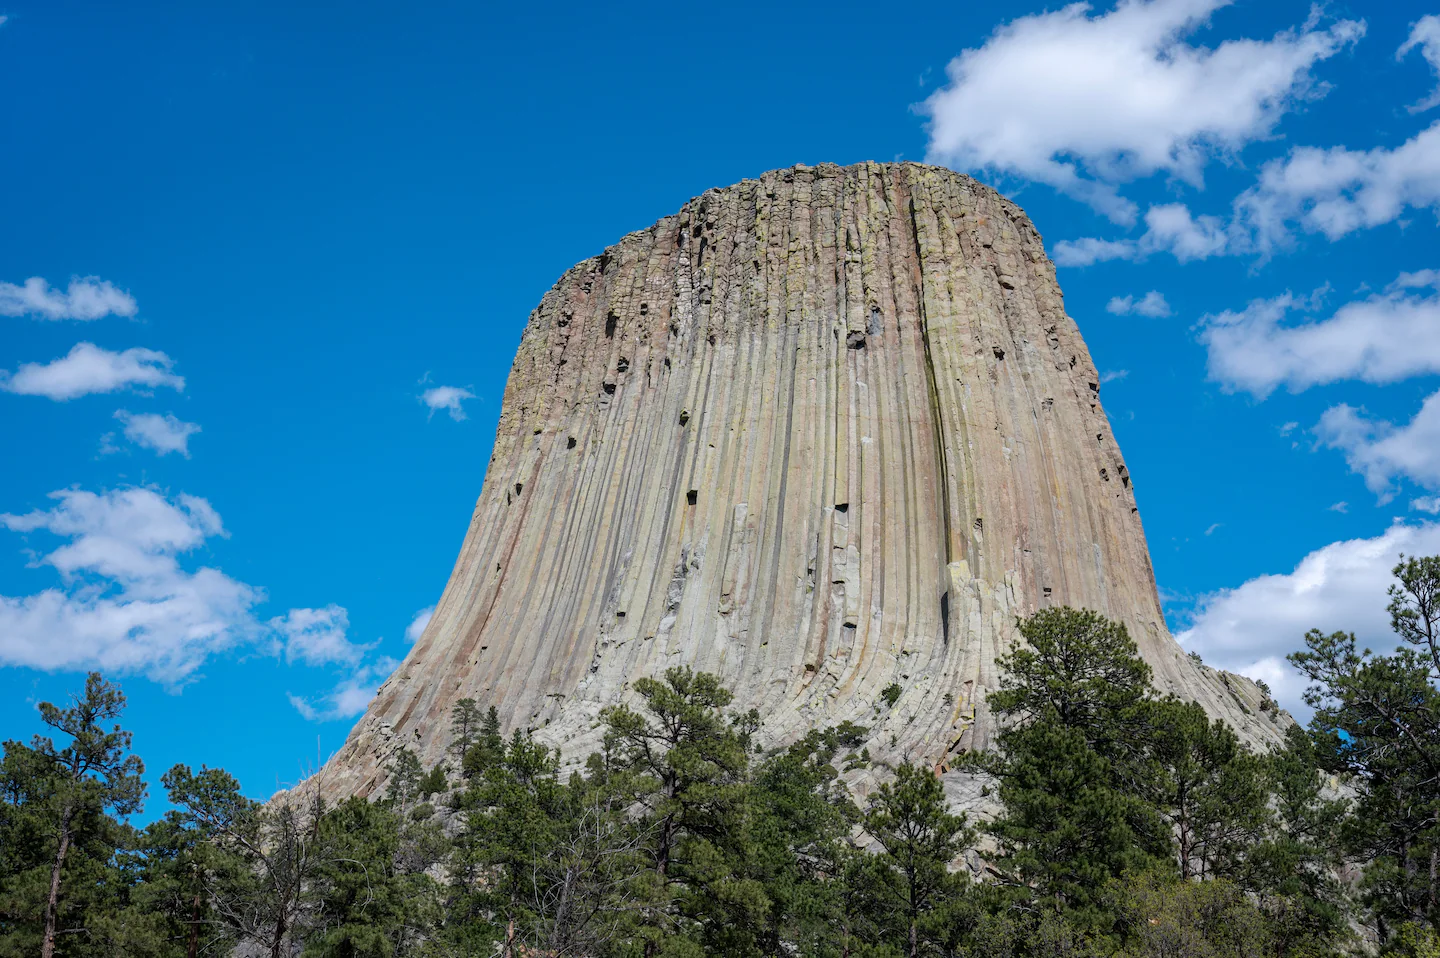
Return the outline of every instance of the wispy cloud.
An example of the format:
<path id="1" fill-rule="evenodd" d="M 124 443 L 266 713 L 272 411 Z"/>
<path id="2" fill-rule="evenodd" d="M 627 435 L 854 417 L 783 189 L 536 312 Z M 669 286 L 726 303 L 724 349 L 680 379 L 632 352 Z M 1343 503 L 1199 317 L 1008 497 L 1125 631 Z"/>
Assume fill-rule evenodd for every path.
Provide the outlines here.
<path id="1" fill-rule="evenodd" d="M 1423 17 L 1414 24 L 1407 40 L 1397 51 L 1396 60 L 1404 59 L 1413 49 L 1420 49 L 1424 58 L 1430 65 L 1433 72 L 1440 76 L 1440 16 L 1431 14 Z M 1440 105 L 1440 85 L 1428 97 L 1409 107 L 1411 112 L 1421 112 Z"/>
<path id="2" fill-rule="evenodd" d="M 1406 478 L 1430 490 L 1440 489 L 1440 391 L 1427 398 L 1411 421 L 1399 427 L 1386 421 L 1367 418 L 1364 411 L 1343 403 L 1325 410 L 1314 431 L 1324 446 L 1342 451 L 1350 468 L 1364 477 L 1367 487 L 1378 495 L 1382 503 L 1394 497 L 1397 479 Z"/>
<path id="3" fill-rule="evenodd" d="M 1113 297 L 1107 304 L 1106 310 L 1115 315 L 1139 315 L 1154 318 L 1161 318 L 1171 315 L 1171 308 L 1159 291 L 1151 291 L 1140 297 L 1129 295 L 1122 297 Z"/>
<path id="4" fill-rule="evenodd" d="M 436 411 L 445 410 L 453 421 L 462 421 L 467 418 L 463 405 L 464 401 L 476 399 L 476 395 L 464 388 L 451 386 L 437 386 L 425 390 L 419 397 L 421 402 L 428 407 L 431 417 Z"/>
<path id="5" fill-rule="evenodd" d="M 88 342 L 80 342 L 69 353 L 48 363 L 24 363 L 12 373 L 0 369 L 0 390 L 17 394 L 42 396 L 57 401 L 64 401 L 95 393 L 106 393 L 128 388 L 151 388 L 166 387 L 183 391 L 185 380 L 172 372 L 174 362 L 165 353 L 142 348 L 133 348 L 118 352 L 109 351 Z"/>
<path id="6" fill-rule="evenodd" d="M 90 321 L 113 315 L 128 317 L 134 316 L 139 308 L 130 294 L 97 277 L 72 278 L 64 291 L 52 287 L 41 277 L 33 277 L 20 284 L 0 282 L 0 315 L 13 316 L 28 315 L 49 320 L 71 320 Z"/>
<path id="7" fill-rule="evenodd" d="M 324 722 L 352 718 L 363 712 L 375 695 L 379 687 L 399 664 L 398 659 L 383 657 L 373 663 L 360 667 L 339 682 L 335 687 L 315 701 L 291 693 L 287 696 L 290 703 L 308 721 Z"/>
<path id="8" fill-rule="evenodd" d="M 188 443 L 190 437 L 202 430 L 198 424 L 181 421 L 172 414 L 134 413 L 121 409 L 113 417 L 122 423 L 124 436 L 136 445 L 150 449 L 162 456 L 176 451 L 185 458 L 189 458 Z"/>
<path id="9" fill-rule="evenodd" d="M 404 634 L 407 642 L 413 643 L 419 639 L 433 616 L 436 607 L 432 605 L 418 611 L 406 629 Z"/>
<path id="10" fill-rule="evenodd" d="M 1349 379 L 1385 384 L 1416 376 L 1440 372 L 1440 295 L 1432 285 L 1440 281 L 1440 271 L 1401 274 L 1386 292 L 1342 305 L 1329 319 L 1286 324 L 1291 313 L 1314 311 L 1325 289 L 1307 298 L 1288 294 L 1253 301 L 1243 309 L 1204 317 L 1199 338 L 1208 349 L 1209 376 L 1226 388 L 1264 398 L 1281 385 L 1296 393 L 1315 385 Z"/>
<path id="11" fill-rule="evenodd" d="M 299 662 L 309 665 L 345 664 L 355 666 L 372 646 L 355 644 L 348 637 L 349 626 L 347 609 L 332 604 L 323 608 L 298 608 L 289 610 L 285 615 L 269 620 L 268 625 L 280 642 L 285 660 L 290 663 Z"/>

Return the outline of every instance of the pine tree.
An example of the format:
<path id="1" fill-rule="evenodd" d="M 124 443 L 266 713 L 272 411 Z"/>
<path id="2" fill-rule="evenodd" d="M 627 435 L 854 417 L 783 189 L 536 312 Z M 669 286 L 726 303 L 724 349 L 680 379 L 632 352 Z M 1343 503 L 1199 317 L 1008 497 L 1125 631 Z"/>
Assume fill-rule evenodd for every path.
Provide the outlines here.
<path id="1" fill-rule="evenodd" d="M 1248 851 L 1263 839 L 1270 822 L 1267 790 L 1261 761 L 1242 745 L 1232 729 L 1221 720 L 1211 720 L 1198 704 L 1171 699 L 1151 703 L 1153 730 L 1148 747 L 1156 774 L 1153 801 L 1174 834 L 1180 879 L 1237 878 L 1244 868 Z"/>
<path id="2" fill-rule="evenodd" d="M 887 905 L 898 913 L 904 930 L 906 954 L 911 958 L 920 956 L 922 926 L 928 916 L 965 893 L 964 873 L 952 874 L 948 868 L 960 852 L 974 844 L 974 834 L 964 816 L 949 813 L 942 785 L 932 770 L 925 766 L 906 764 L 897 768 L 894 781 L 883 783 L 870 798 L 863 819 L 864 829 L 883 849 L 874 864 L 881 875 L 875 885 L 882 907 Z"/>
<path id="3" fill-rule="evenodd" d="M 1440 558 L 1403 558 L 1393 571 L 1399 581 L 1390 591 L 1391 627 L 1404 644 L 1391 655 L 1379 655 L 1359 646 L 1354 634 L 1312 631 L 1305 637 L 1307 649 L 1289 658 L 1311 681 L 1305 698 L 1316 710 L 1310 726 L 1323 766 L 1346 776 L 1360 790 L 1355 812 L 1346 831 L 1350 854 L 1366 863 L 1363 887 L 1379 939 L 1385 942 L 1393 928 L 1409 922 L 1440 932 L 1440 604 Z"/>
<path id="4" fill-rule="evenodd" d="M 1108 925 L 1100 893 L 1109 880 L 1152 866 L 1170 855 L 1170 835 L 1148 797 L 1156 793 L 1155 766 L 1147 750 L 1155 719 L 1147 669 L 1124 627 L 1092 612 L 1058 608 L 1043 610 L 1017 626 L 1027 645 L 1016 644 L 996 662 L 1007 672 L 988 702 L 1007 723 L 999 734 L 997 754 L 972 758 L 973 766 L 998 777 L 1002 813 L 985 827 L 999 844 L 999 870 L 1012 888 L 1093 931 Z"/>
<path id="5" fill-rule="evenodd" d="M 36 736 L 30 747 L 34 763 L 22 759 L 19 764 L 30 764 L 41 786 L 34 796 L 40 803 L 51 850 L 44 904 L 39 955 L 49 958 L 56 953 L 67 859 L 75 847 L 108 828 L 107 813 L 123 818 L 139 810 L 144 799 L 143 762 L 130 752 L 131 734 L 115 724 L 108 732 L 101 726 L 122 716 L 126 699 L 119 689 L 94 672 L 88 675 L 83 697 L 74 697 L 71 706 L 63 709 L 45 701 L 38 706 L 44 723 L 71 740 L 59 749 L 50 737 Z M 101 837 L 102 851 L 87 856 L 98 863 L 109 857 L 103 850 L 106 841 Z M 7 754 L 24 748 L 16 743 L 6 743 Z M 78 925 L 84 927 L 85 915 L 79 915 Z"/>
<path id="6" fill-rule="evenodd" d="M 647 956 L 696 952 L 698 939 L 710 934 L 721 937 L 736 921 L 759 922 L 769 908 L 762 891 L 752 879 L 736 878 L 723 836 L 743 814 L 751 737 L 758 715 L 733 716 L 725 711 L 733 697 L 716 676 L 682 667 L 667 670 L 663 681 L 641 678 L 633 687 L 644 703 L 642 712 L 623 704 L 605 710 L 605 747 L 615 772 L 631 777 L 636 800 L 643 809 L 651 871 L 650 906 L 642 909 L 638 933 Z M 716 902 L 726 906 L 717 913 Z"/>

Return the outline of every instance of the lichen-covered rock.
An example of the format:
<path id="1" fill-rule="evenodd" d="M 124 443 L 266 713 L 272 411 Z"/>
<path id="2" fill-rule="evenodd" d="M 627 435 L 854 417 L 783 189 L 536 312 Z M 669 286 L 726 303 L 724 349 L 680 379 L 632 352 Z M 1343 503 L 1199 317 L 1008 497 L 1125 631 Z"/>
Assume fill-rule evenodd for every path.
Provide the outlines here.
<path id="1" fill-rule="evenodd" d="M 1161 689 L 1197 700 L 1256 744 L 1279 741 L 1283 725 L 1261 714 L 1254 685 L 1192 664 L 1166 631 L 1129 473 L 1099 401 L 1099 376 L 1064 302 L 1039 234 L 1019 207 L 969 177 L 923 164 L 793 167 L 702 194 L 673 215 L 568 270 L 530 317 L 506 389 L 493 456 L 456 566 L 428 627 L 327 768 L 327 790 L 369 795 L 382 785 L 387 754 L 409 745 L 429 764 L 443 757 L 452 703 L 466 696 L 497 706 L 507 726 L 533 729 L 571 760 L 582 760 L 599 742 L 598 715 L 636 679 L 681 664 L 720 674 L 742 709 L 759 708 L 768 742 L 782 743 L 813 727 L 850 720 L 870 728 L 870 754 L 879 761 L 920 760 L 942 767 L 960 750 L 984 747 L 995 731 L 984 697 L 996 684 L 995 656 L 1015 637 L 1015 619 L 1050 604 L 1092 608 L 1127 623 Z"/>

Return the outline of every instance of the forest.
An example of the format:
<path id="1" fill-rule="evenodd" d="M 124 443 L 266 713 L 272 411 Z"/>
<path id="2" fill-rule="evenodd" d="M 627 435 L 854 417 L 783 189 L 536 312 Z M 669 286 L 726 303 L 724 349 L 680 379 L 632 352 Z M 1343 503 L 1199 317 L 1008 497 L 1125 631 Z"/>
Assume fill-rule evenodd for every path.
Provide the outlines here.
<path id="1" fill-rule="evenodd" d="M 168 810 L 142 829 L 129 823 L 148 798 L 143 764 L 123 726 L 124 694 L 94 672 L 68 704 L 38 706 L 48 734 L 5 742 L 0 778 L 0 956 L 600 956 L 618 958 L 721 956 L 1137 958 L 1299 958 L 1359 954 L 1440 958 L 1440 558 L 1401 558 L 1389 596 L 1390 653 L 1367 650 L 1352 633 L 1311 631 L 1289 661 L 1309 680 L 1310 725 L 1289 727 L 1284 748 L 1257 753 L 1197 705 L 1159 694 L 1124 627 L 1088 610 L 1047 608 L 1018 623 L 1019 639 L 998 661 L 1005 678 L 988 703 L 1003 722 L 993 750 L 963 755 L 961 767 L 982 778 L 993 815 L 956 815 L 928 763 L 878 769 L 881 786 L 859 801 L 842 785 L 843 772 L 872 763 L 857 725 L 818 729 L 781 750 L 759 749 L 757 714 L 737 712 L 716 676 L 678 668 L 635 684 L 633 701 L 603 712 L 604 746 L 579 770 L 562 770 L 557 754 L 522 729 L 503 735 L 497 704 L 464 700 L 453 710 L 447 759 L 428 769 L 408 750 L 395 752 L 386 795 L 327 804 L 312 779 L 264 804 L 249 799 L 224 769 L 176 765 L 162 775 Z"/>

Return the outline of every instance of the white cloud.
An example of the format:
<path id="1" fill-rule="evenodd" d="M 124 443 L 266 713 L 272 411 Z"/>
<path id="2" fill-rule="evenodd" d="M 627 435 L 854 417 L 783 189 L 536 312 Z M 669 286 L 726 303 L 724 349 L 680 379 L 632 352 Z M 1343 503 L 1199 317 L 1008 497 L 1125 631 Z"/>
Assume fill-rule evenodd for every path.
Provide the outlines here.
<path id="1" fill-rule="evenodd" d="M 1100 383 L 1103 385 L 1110 382 L 1122 380 L 1128 377 L 1130 371 L 1122 369 L 1121 370 L 1107 371 L 1101 374 Z"/>
<path id="2" fill-rule="evenodd" d="M 1155 318 L 1165 317 L 1171 315 L 1171 308 L 1159 291 L 1151 291 L 1138 298 L 1128 295 L 1124 297 L 1113 297 L 1106 306 L 1107 311 L 1116 315 L 1126 315 L 1135 314 Z"/>
<path id="3" fill-rule="evenodd" d="M 418 640 L 428 625 L 436 608 L 433 605 L 418 611 L 405 631 L 405 641 L 412 643 Z"/>
<path id="4" fill-rule="evenodd" d="M 56 506 L 22 515 L 0 514 L 0 525 L 20 533 L 43 531 L 69 541 L 35 560 L 60 572 L 64 586 L 23 597 L 0 596 L 0 663 L 48 670 L 98 668 L 117 673 L 140 672 L 163 682 L 180 682 L 197 670 L 208 655 L 249 638 L 257 631 L 251 609 L 263 599 L 263 592 L 209 567 L 186 572 L 176 557 L 201 546 L 208 537 L 225 535 L 219 516 L 206 500 L 181 494 L 171 501 L 149 488 L 129 488 L 98 494 L 72 489 L 52 493 Z"/>
<path id="5" fill-rule="evenodd" d="M 71 488 L 51 493 L 55 506 L 21 515 L 0 513 L 0 527 L 22 534 L 45 534 L 65 540 L 49 552 L 34 556 L 33 566 L 52 566 L 61 576 L 61 585 L 25 597 L 0 596 L 0 665 L 50 670 L 100 669 L 117 674 L 139 673 L 170 685 L 181 685 L 194 674 L 210 655 L 244 644 L 268 645 L 291 661 L 354 663 L 365 649 L 347 643 L 342 632 L 348 620 L 344 608 L 294 609 L 262 626 L 253 611 L 265 598 L 263 591 L 206 566 L 191 572 L 181 565 L 180 556 L 203 547 L 209 538 L 227 536 L 219 513 L 204 499 L 184 494 L 168 497 L 151 488 L 132 487 L 97 493 Z"/>
<path id="6" fill-rule="evenodd" d="M 1107 240 L 1092 238 L 1059 241 L 1055 248 L 1055 262 L 1062 266 L 1087 266 L 1097 262 L 1116 260 L 1138 261 L 1156 253 L 1169 252 L 1180 262 L 1206 259 L 1213 256 L 1246 252 L 1253 247 L 1245 232 L 1224 223 L 1220 218 L 1208 215 L 1193 216 L 1185 204 L 1174 203 L 1152 206 L 1145 215 L 1146 232 L 1138 239 Z"/>
<path id="7" fill-rule="evenodd" d="M 1339 501 L 1329 506 L 1327 510 L 1343 514 L 1348 513 L 1348 502 L 1344 501 Z"/>
<path id="8" fill-rule="evenodd" d="M 1415 23 L 1407 40 L 1397 51 L 1396 59 L 1401 60 L 1414 49 L 1419 48 L 1434 72 L 1440 75 L 1440 16 L 1426 15 Z M 1440 105 L 1440 85 L 1428 97 L 1409 108 L 1411 112 L 1420 112 Z"/>
<path id="9" fill-rule="evenodd" d="M 1151 207 L 1145 217 L 1147 232 L 1140 242 L 1145 251 L 1169 251 L 1181 262 L 1205 259 L 1225 252 L 1237 244 L 1219 218 L 1205 214 L 1195 219 L 1185 205 L 1177 203 Z"/>
<path id="10" fill-rule="evenodd" d="M 1208 537 L 1214 535 L 1212 534 L 1225 524 L 1217 522 L 1212 524 L 1205 530 L 1204 535 Z"/>
<path id="11" fill-rule="evenodd" d="M 1415 510 L 1427 512 L 1433 515 L 1440 514 L 1440 497 L 1422 497 L 1411 500 L 1410 508 Z"/>
<path id="12" fill-rule="evenodd" d="M 1396 524 L 1379 537 L 1335 542 L 1308 554 L 1289 574 L 1263 575 L 1234 588 L 1213 593 L 1199 600 L 1191 627 L 1176 636 L 1183 646 L 1201 653 L 1207 663 L 1269 682 L 1282 706 L 1305 713 L 1301 695 L 1305 681 L 1286 664 L 1284 656 L 1303 647 L 1303 636 L 1310 628 L 1351 631 L 1372 647 L 1389 649 L 1395 645 L 1385 610 L 1392 569 L 1402 552 L 1408 555 L 1440 555 L 1440 523 L 1428 521 L 1416 524 Z"/>
<path id="13" fill-rule="evenodd" d="M 1318 384 L 1351 378 L 1373 383 L 1388 383 L 1419 375 L 1440 372 L 1440 295 L 1434 288 L 1417 294 L 1414 288 L 1434 279 L 1433 270 L 1403 275 L 1383 293 L 1342 305 L 1329 319 L 1289 325 L 1281 324 L 1292 311 L 1313 309 L 1319 294 L 1304 300 L 1289 293 L 1273 298 L 1252 301 L 1245 309 L 1204 317 L 1199 338 L 1209 351 L 1209 376 L 1229 390 L 1247 391 L 1262 399 L 1282 384 L 1295 393 Z"/>
<path id="14" fill-rule="evenodd" d="M 1054 250 L 1054 261 L 1061 266 L 1084 266 L 1111 260 L 1139 261 L 1157 252 L 1170 252 L 1181 262 L 1223 255 L 1267 255 L 1293 244 L 1294 229 L 1322 234 L 1332 242 L 1357 231 L 1392 223 L 1411 209 L 1431 209 L 1440 215 L 1440 121 L 1397 147 L 1354 150 L 1341 146 L 1331 148 L 1301 147 L 1264 165 L 1255 183 L 1234 200 L 1230 222 L 1208 215 L 1193 217 L 1186 206 L 1176 203 L 1153 207 L 1145 215 L 1146 231 L 1139 239 L 1106 240 L 1092 237 L 1058 242 Z"/>
<path id="15" fill-rule="evenodd" d="M 348 639 L 348 614 L 345 608 L 332 604 L 320 609 L 304 608 L 291 609 L 283 616 L 273 618 L 267 623 L 283 645 L 285 660 L 290 663 L 300 661 L 308 665 L 322 665 L 335 663 L 355 665 L 371 646 L 357 645 Z"/>
<path id="16" fill-rule="evenodd" d="M 113 353 L 89 342 L 80 342 L 69 353 L 46 364 L 24 363 L 13 374 L 0 369 L 0 390 L 23 395 L 36 395 L 63 401 L 94 393 L 106 393 L 129 387 L 168 387 L 183 391 L 184 379 L 171 371 L 174 363 L 165 353 L 142 348 L 133 348 Z"/>
<path id="17" fill-rule="evenodd" d="M 290 702 L 306 720 L 321 722 L 352 718 L 363 712 L 375 695 L 379 687 L 400 663 L 391 657 L 383 657 L 373 663 L 359 668 L 316 702 L 312 702 L 293 694 L 287 695 Z"/>
<path id="18" fill-rule="evenodd" d="M 1354 231 L 1393 222 L 1409 208 L 1440 210 L 1440 121 L 1396 148 L 1377 147 L 1367 151 L 1338 147 L 1328 148 L 1304 147 L 1295 149 L 1286 157 L 1265 163 L 1256 184 L 1235 200 L 1236 221 L 1253 239 L 1254 247 L 1263 253 L 1289 242 L 1290 223 L 1335 240 Z"/>
<path id="19" fill-rule="evenodd" d="M 31 315 L 50 320 L 95 320 L 110 315 L 133 317 L 138 309 L 136 302 L 128 292 L 119 289 L 109 282 L 92 276 L 72 278 L 66 291 L 52 288 L 42 277 L 32 277 L 20 285 L 0 281 L 0 315 L 13 316 Z"/>
<path id="20" fill-rule="evenodd" d="M 1440 391 L 1428 397 L 1410 423 L 1397 427 L 1388 422 L 1364 418 L 1362 410 L 1343 404 L 1327 409 L 1314 430 L 1323 445 L 1343 451 L 1351 470 L 1365 477 L 1366 485 L 1385 502 L 1394 496 L 1396 480 L 1404 477 L 1430 490 L 1440 489 Z"/>
<path id="21" fill-rule="evenodd" d="M 188 442 L 190 436 L 201 431 L 201 427 L 196 424 L 182 421 L 171 414 L 135 414 L 123 409 L 115 412 L 114 417 L 122 423 L 124 435 L 135 444 L 152 450 L 162 456 L 172 452 L 177 452 L 189 459 Z"/>
<path id="22" fill-rule="evenodd" d="M 1136 208 L 1116 191 L 1115 184 L 1162 171 L 1199 186 L 1203 168 L 1213 155 L 1233 154 L 1249 142 L 1269 134 L 1279 117 L 1296 102 L 1324 91 L 1311 82 L 1310 68 L 1363 37 L 1364 22 L 1342 20 L 1323 30 L 1313 21 L 1267 40 L 1231 39 L 1210 50 L 1183 40 L 1230 0 L 1126 0 L 1106 14 L 1091 17 L 1089 3 L 1071 3 L 1060 10 L 1022 17 L 998 28 L 982 47 L 964 51 L 947 65 L 948 82 L 920 107 L 929 120 L 928 160 L 968 169 L 1013 173 L 1048 184 L 1087 202 L 1117 222 L 1132 222 Z"/>
<path id="23" fill-rule="evenodd" d="M 1055 244 L 1053 251 L 1053 260 L 1060 267 L 1083 267 L 1099 262 L 1115 260 L 1132 260 L 1138 258 L 1138 247 L 1135 240 L 1120 240 L 1114 241 L 1095 238 L 1084 238 L 1076 240 L 1062 240 Z"/>
<path id="24" fill-rule="evenodd" d="M 452 420 L 461 421 L 467 419 L 462 405 L 465 400 L 476 399 L 475 395 L 467 389 L 450 386 L 438 386 L 425 390 L 419 398 L 429 409 L 430 416 L 442 409 L 447 411 Z"/>

